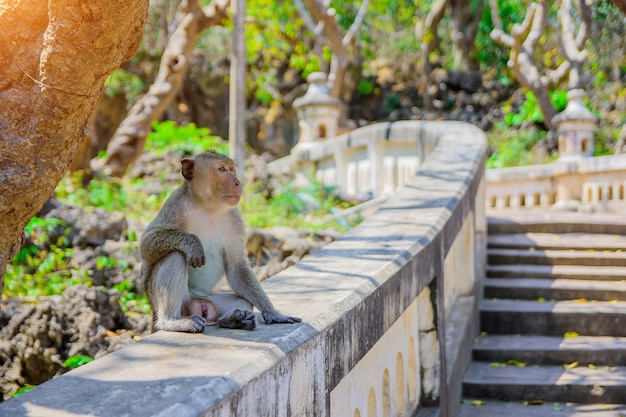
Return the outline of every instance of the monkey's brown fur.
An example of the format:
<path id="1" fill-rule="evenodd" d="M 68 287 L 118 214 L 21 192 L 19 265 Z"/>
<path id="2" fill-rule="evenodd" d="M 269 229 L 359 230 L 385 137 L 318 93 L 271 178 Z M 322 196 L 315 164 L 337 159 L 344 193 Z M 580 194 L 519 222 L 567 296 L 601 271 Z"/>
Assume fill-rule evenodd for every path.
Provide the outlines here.
<path id="1" fill-rule="evenodd" d="M 258 308 L 267 324 L 300 322 L 301 318 L 282 315 L 276 311 L 249 266 L 244 245 L 245 228 L 237 206 L 242 193 L 240 181 L 236 178 L 236 167 L 234 161 L 224 155 L 211 151 L 182 160 L 182 174 L 185 181 L 166 201 L 162 209 L 147 228 L 140 242 L 140 251 L 142 259 L 142 281 L 153 310 L 153 330 L 162 330 L 192 332 L 202 332 L 205 326 L 217 323 L 222 327 L 247 329 L 252 330 L 256 326 L 252 306 Z M 234 293 L 216 294 L 208 293 L 224 273 Z"/>

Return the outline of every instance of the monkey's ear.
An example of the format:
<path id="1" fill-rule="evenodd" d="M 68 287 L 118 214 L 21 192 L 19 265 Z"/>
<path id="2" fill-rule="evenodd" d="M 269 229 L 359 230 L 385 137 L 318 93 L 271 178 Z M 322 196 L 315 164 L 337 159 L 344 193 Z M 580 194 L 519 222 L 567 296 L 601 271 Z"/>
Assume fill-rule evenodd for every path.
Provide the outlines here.
<path id="1" fill-rule="evenodd" d="M 195 161 L 192 159 L 184 159 L 181 161 L 182 167 L 182 168 L 181 172 L 183 177 L 187 180 L 192 180 L 194 176 L 195 165 Z"/>

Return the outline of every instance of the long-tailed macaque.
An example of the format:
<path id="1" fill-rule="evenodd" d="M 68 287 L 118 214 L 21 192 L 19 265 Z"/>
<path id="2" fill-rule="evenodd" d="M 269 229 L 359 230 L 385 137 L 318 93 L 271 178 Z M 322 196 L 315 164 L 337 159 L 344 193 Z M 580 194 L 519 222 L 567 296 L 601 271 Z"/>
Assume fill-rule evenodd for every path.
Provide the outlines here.
<path id="1" fill-rule="evenodd" d="M 275 309 L 259 283 L 249 265 L 244 245 L 245 233 L 243 221 L 237 206 L 242 193 L 241 183 L 236 176 L 236 166 L 233 160 L 224 155 L 211 151 L 181 161 L 184 182 L 166 201 L 162 209 L 147 228 L 139 243 L 142 260 L 142 281 L 153 310 L 153 331 L 160 330 L 191 332 L 202 332 L 205 326 L 216 324 L 222 327 L 248 329 L 255 329 L 255 315 L 251 312 L 253 305 L 260 311 L 266 323 L 301 323 L 301 318 L 279 314 Z M 224 274 L 234 293 L 210 294 L 211 290 Z"/>

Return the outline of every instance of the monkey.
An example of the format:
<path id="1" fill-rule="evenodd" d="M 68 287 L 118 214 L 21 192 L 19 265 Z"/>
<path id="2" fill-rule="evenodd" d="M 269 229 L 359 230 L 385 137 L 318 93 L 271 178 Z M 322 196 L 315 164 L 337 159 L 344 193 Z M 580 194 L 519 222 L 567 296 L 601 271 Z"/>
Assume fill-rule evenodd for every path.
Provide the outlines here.
<path id="1" fill-rule="evenodd" d="M 182 159 L 181 164 L 182 183 L 165 202 L 160 211 L 148 226 L 140 240 L 139 247 L 142 264 L 141 271 L 142 283 L 153 311 L 152 331 L 163 330 L 195 333 L 204 331 L 205 326 L 217 324 L 221 327 L 252 330 L 256 325 L 253 306 L 259 310 L 266 324 L 279 323 L 300 323 L 301 318 L 281 314 L 274 308 L 249 265 L 245 248 L 245 229 L 242 217 L 237 207 L 242 194 L 242 186 L 238 176 L 235 162 L 227 156 L 211 150 L 192 157 Z M 217 294 L 209 293 L 224 274 L 233 292 Z"/>

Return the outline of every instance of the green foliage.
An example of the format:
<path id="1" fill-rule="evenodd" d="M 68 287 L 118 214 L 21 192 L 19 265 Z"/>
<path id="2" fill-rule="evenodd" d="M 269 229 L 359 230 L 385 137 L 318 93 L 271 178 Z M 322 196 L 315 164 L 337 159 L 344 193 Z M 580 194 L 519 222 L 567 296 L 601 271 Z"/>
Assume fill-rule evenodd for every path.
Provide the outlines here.
<path id="1" fill-rule="evenodd" d="M 509 126 L 516 127 L 520 126 L 525 122 L 530 122 L 534 124 L 540 124 L 544 122 L 544 117 L 535 95 L 531 91 L 527 91 L 525 95 L 526 99 L 519 109 L 517 113 L 513 113 L 509 112 L 504 115 L 504 120 Z M 563 111 L 567 104 L 567 92 L 562 90 L 556 90 L 549 93 L 550 98 L 557 112 Z"/>
<path id="2" fill-rule="evenodd" d="M 291 183 L 283 187 L 274 195 L 270 198 L 261 191 L 258 184 L 246 185 L 245 198 L 240 206 L 245 221 L 248 226 L 256 228 L 266 228 L 278 225 L 299 228 L 318 230 L 332 227 L 343 231 L 357 223 L 361 219 L 353 219 L 352 223 L 342 224 L 332 219 L 325 221 L 319 220 L 332 213 L 338 208 L 350 207 L 350 203 L 338 199 L 333 188 L 326 187 L 313 181 L 308 187 L 300 188 Z"/>
<path id="3" fill-rule="evenodd" d="M 99 207 L 109 211 L 125 212 L 127 217 L 139 220 L 151 219 L 158 211 L 167 197 L 172 193 L 173 189 L 166 186 L 158 193 L 144 191 L 145 185 L 145 180 L 141 178 L 135 179 L 125 177 L 121 180 L 107 177 L 95 178 L 85 187 L 83 183 L 84 172 L 74 172 L 66 175 L 60 182 L 55 191 L 56 197 L 64 203 L 89 209 Z M 136 241 L 136 234 L 129 230 L 128 240 Z"/>
<path id="4" fill-rule="evenodd" d="M 107 177 L 99 178 L 95 178 L 90 181 L 86 188 L 83 185 L 84 172 L 76 172 L 76 173 L 65 176 L 56 188 L 56 196 L 62 201 L 71 205 L 83 207 L 99 207 L 109 211 L 124 211 L 130 200 L 129 194 L 123 188 L 119 180 Z"/>
<path id="5" fill-rule="evenodd" d="M 144 83 L 139 76 L 122 69 L 118 69 L 113 71 L 106 81 L 104 93 L 110 97 L 115 97 L 119 95 L 124 95 L 129 102 L 134 102 L 146 88 Z"/>
<path id="6" fill-rule="evenodd" d="M 11 398 L 14 398 L 26 392 L 30 391 L 37 387 L 34 385 L 27 385 L 20 388 L 13 394 Z"/>
<path id="7" fill-rule="evenodd" d="M 505 85 L 511 84 L 511 76 L 507 69 L 507 64 L 509 57 L 509 50 L 495 42 L 490 35 L 494 28 L 492 21 L 491 11 L 488 5 L 484 9 L 483 15 L 479 25 L 479 29 L 476 38 L 476 48 L 475 57 L 480 68 L 484 71 L 491 70 L 496 72 L 495 78 L 500 80 Z M 509 1 L 505 2 L 499 2 L 500 16 L 508 16 L 503 23 L 509 27 L 514 23 L 523 21 L 526 6 L 520 1 Z"/>
<path id="8" fill-rule="evenodd" d="M 550 98 L 557 112 L 564 111 L 568 103 L 567 91 L 563 90 L 555 90 L 549 93 Z"/>
<path id="9" fill-rule="evenodd" d="M 194 155 L 212 149 L 218 152 L 228 154 L 228 144 L 222 141 L 221 137 L 210 135 L 210 129 L 206 128 L 198 127 L 193 123 L 179 127 L 174 121 L 166 121 L 153 123 L 153 131 L 148 134 L 146 145 L 146 151 L 158 154 L 162 154 L 166 148 L 185 155 Z"/>
<path id="10" fill-rule="evenodd" d="M 401 106 L 401 101 L 400 97 L 396 94 L 392 93 L 389 93 L 385 95 L 384 100 L 384 109 L 386 114 L 390 114 L 393 111 L 400 108 Z"/>
<path id="11" fill-rule="evenodd" d="M 525 93 L 526 99 L 519 109 L 517 113 L 509 113 L 505 114 L 504 119 L 507 124 L 514 127 L 521 126 L 526 120 L 536 124 L 543 122 L 543 114 L 539 107 L 535 95 L 529 91 Z"/>
<path id="12" fill-rule="evenodd" d="M 621 138 L 621 126 L 601 125 L 594 135 L 594 156 L 602 156 L 613 155 L 616 142 Z"/>
<path id="13" fill-rule="evenodd" d="M 427 2 L 417 2 L 413 0 L 371 0 L 368 7 L 360 30 L 355 37 L 355 44 L 357 49 L 368 58 L 384 57 L 389 58 L 393 57 L 403 58 L 403 54 L 417 53 L 419 44 L 415 39 L 414 29 L 419 6 Z M 330 2 L 330 7 L 337 13 L 336 18 L 343 33 L 347 32 L 352 25 L 362 4 L 362 0 L 353 1 L 349 0 L 334 0 Z"/>
<path id="14" fill-rule="evenodd" d="M 64 366 L 68 367 L 72 369 L 77 368 L 94 360 L 95 359 L 91 357 L 86 355 L 77 355 L 70 357 L 64 361 Z"/>
<path id="15" fill-rule="evenodd" d="M 67 237 L 69 229 L 60 230 L 64 233 L 57 238 L 55 242 L 51 242 L 51 234 L 56 233 L 66 224 L 58 219 L 42 219 L 34 217 L 29 223 L 25 230 L 33 243 L 21 249 L 17 256 L 7 265 L 5 276 L 5 294 L 9 297 L 31 297 L 35 298 L 45 295 L 57 295 L 62 294 L 64 290 L 70 286 L 80 284 L 90 284 L 90 280 L 86 271 L 74 268 L 70 265 L 73 249 L 68 246 L 70 242 Z"/>
<path id="16" fill-rule="evenodd" d="M 248 94 L 263 104 L 267 105 L 273 100 L 273 96 L 269 93 L 269 86 L 275 88 L 283 80 L 287 71 L 292 70 L 289 76 L 300 75 L 305 78 L 309 73 L 320 69 L 319 60 L 312 50 L 311 34 L 305 29 L 304 21 L 300 18 L 296 8 L 294 2 L 277 2 L 270 0 L 251 0 L 246 3 L 246 18 L 245 35 L 247 62 L 247 73 L 246 77 Z M 207 36 L 202 43 L 203 47 L 212 53 L 216 51 L 215 45 L 230 45 L 232 36 L 230 32 L 224 42 L 223 34 L 215 30 L 211 30 L 211 39 Z M 228 22 L 227 30 L 232 31 L 232 22 Z M 295 83 L 299 82 L 298 78 L 294 78 Z"/>
<path id="17" fill-rule="evenodd" d="M 124 312 L 133 311 L 138 311 L 145 314 L 151 314 L 151 307 L 147 295 L 144 293 L 139 294 L 133 291 L 132 283 L 128 280 L 125 280 L 115 285 L 113 288 L 120 292 L 121 296 L 120 301 L 120 306 Z"/>
<path id="18" fill-rule="evenodd" d="M 527 129 L 516 131 L 511 130 L 506 124 L 500 122 L 488 135 L 488 143 L 493 151 L 487 160 L 487 168 L 500 168 L 544 162 L 546 161 L 538 161 L 532 152 L 532 147 L 546 136 L 547 132 L 535 129 Z"/>
<path id="19" fill-rule="evenodd" d="M 596 87 L 603 87 L 610 78 L 616 79 L 615 75 L 619 74 L 625 63 L 623 52 L 626 42 L 624 16 L 616 6 L 610 1 L 606 0 L 591 2 L 592 20 L 591 36 L 587 46 L 586 51 L 589 55 L 585 63 L 585 69 L 587 73 L 593 77 L 593 82 Z"/>
<path id="20" fill-rule="evenodd" d="M 375 83 L 365 78 L 360 78 L 357 85 L 357 89 L 358 93 L 362 96 L 370 96 L 374 91 L 375 87 Z"/>

